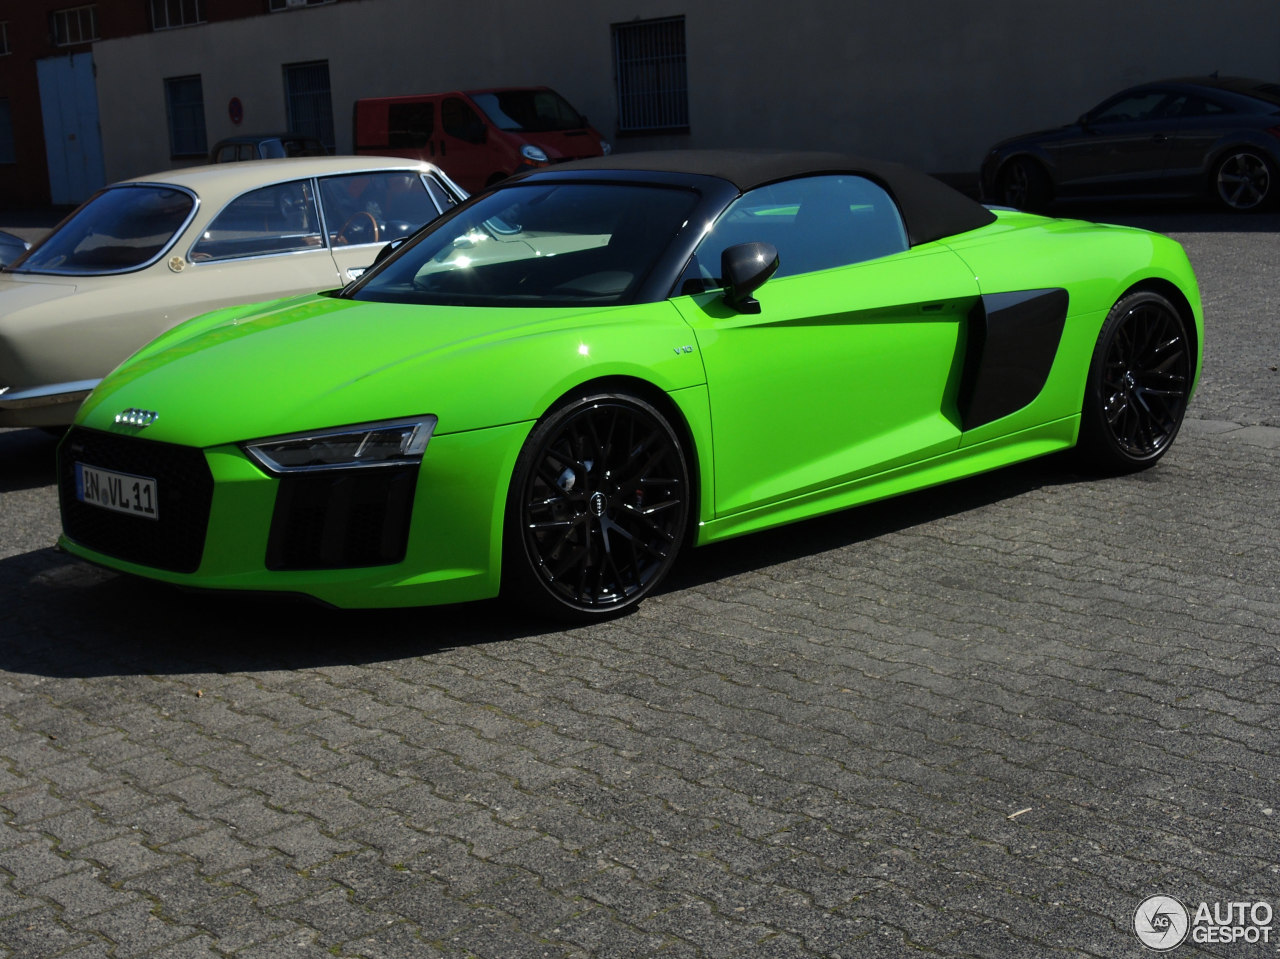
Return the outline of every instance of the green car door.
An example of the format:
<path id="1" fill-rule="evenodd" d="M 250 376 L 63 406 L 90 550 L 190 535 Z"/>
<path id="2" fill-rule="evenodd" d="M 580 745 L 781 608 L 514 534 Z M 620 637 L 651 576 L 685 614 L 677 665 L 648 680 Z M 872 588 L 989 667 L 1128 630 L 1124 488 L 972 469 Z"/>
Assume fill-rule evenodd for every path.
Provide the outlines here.
<path id="1" fill-rule="evenodd" d="M 822 176 L 767 186 L 743 195 L 718 221 L 698 249 L 682 283 L 685 291 L 718 284 L 719 252 L 739 242 L 770 242 L 779 250 L 779 270 L 757 293 L 759 312 L 738 312 L 717 292 L 694 293 L 674 301 L 693 330 L 706 370 L 714 443 L 714 514 L 720 517 L 815 492 L 954 450 L 961 440 L 956 398 L 963 366 L 966 319 L 979 294 L 975 276 L 953 252 L 937 242 L 909 249 L 901 219 L 888 193 L 867 179 L 851 176 Z"/>

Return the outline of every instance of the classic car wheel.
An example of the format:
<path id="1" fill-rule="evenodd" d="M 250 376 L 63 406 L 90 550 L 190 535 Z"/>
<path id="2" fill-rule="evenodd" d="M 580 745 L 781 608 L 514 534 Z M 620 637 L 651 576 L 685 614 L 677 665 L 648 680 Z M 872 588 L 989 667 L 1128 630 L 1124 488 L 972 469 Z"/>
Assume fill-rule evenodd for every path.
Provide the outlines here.
<path id="1" fill-rule="evenodd" d="M 1048 203 L 1051 192 L 1051 185 L 1048 176 L 1040 165 L 1034 161 L 1026 158 L 1015 158 L 1007 163 L 1000 173 L 998 181 L 997 196 L 1000 203 L 1018 209 L 1032 211 L 1040 210 Z"/>
<path id="2" fill-rule="evenodd" d="M 1127 472 L 1151 466 L 1165 453 L 1177 434 L 1187 406 L 1193 373 L 1192 363 L 1193 347 L 1184 318 L 1166 298 L 1148 290 L 1127 295 L 1114 305 L 1102 327 L 1090 364 L 1078 446 L 1087 465 L 1108 472 Z"/>
<path id="3" fill-rule="evenodd" d="M 689 471 L 682 445 L 670 424 L 654 407 L 638 397 L 613 394 L 583 396 L 553 411 L 533 430 L 518 459 L 508 505 L 503 590 L 543 610 L 581 618 L 616 613 L 635 605 L 660 582 L 672 565 L 686 535 L 690 505 Z"/>
<path id="4" fill-rule="evenodd" d="M 1237 212 L 1249 212 L 1263 208 L 1272 196 L 1274 179 L 1270 165 L 1264 157 L 1250 150 L 1238 150 L 1228 154 L 1220 160 L 1215 169 L 1214 184 L 1218 200 L 1229 210 Z"/>

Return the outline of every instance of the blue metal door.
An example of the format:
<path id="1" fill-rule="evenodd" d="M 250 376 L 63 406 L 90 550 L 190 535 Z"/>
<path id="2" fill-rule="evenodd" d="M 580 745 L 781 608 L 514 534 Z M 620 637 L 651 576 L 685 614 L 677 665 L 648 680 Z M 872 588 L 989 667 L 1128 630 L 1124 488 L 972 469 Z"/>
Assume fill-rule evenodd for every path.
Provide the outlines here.
<path id="1" fill-rule="evenodd" d="M 78 204 L 104 184 L 105 177 L 93 59 L 91 52 L 45 59 L 37 62 L 39 86 L 52 202 L 57 205 Z"/>

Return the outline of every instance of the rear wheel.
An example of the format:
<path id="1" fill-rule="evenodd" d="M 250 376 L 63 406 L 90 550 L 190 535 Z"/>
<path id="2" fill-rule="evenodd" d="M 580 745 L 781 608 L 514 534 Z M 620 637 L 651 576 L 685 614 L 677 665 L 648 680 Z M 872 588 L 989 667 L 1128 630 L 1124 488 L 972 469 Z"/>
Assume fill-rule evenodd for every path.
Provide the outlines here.
<path id="1" fill-rule="evenodd" d="M 1264 208 L 1274 196 L 1276 178 L 1267 159 L 1255 151 L 1247 149 L 1239 149 L 1230 152 L 1219 161 L 1214 171 L 1214 188 L 1217 199 L 1227 209 L 1234 212 L 1251 212 Z"/>
<path id="2" fill-rule="evenodd" d="M 997 182 L 997 198 L 1001 204 L 1024 210 L 1035 211 L 1043 209 L 1048 203 L 1052 192 L 1049 177 L 1039 163 L 1024 157 L 1019 157 L 1009 161 L 1000 172 Z"/>
<path id="3" fill-rule="evenodd" d="M 1185 319 L 1165 297 L 1150 291 L 1140 291 L 1125 296 L 1115 304 L 1104 323 L 1091 360 L 1083 408 L 1078 449 L 1086 465 L 1110 473 L 1128 472 L 1152 466 L 1170 447 L 1185 415 L 1193 374 L 1193 348 Z"/>
<path id="4" fill-rule="evenodd" d="M 581 619 L 614 614 L 634 606 L 666 576 L 687 533 L 690 511 L 689 469 L 682 446 L 673 428 L 658 410 L 639 397 L 609 393 L 580 397 L 553 411 L 533 430 L 517 461 L 508 502 L 503 591 L 546 612 Z"/>

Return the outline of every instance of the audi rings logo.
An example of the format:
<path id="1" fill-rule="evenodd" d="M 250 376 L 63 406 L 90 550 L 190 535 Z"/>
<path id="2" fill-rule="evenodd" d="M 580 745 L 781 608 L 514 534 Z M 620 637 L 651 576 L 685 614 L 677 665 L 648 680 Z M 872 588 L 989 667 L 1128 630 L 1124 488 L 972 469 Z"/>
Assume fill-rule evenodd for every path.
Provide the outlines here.
<path id="1" fill-rule="evenodd" d="M 1134 932 L 1145 947 L 1159 951 L 1165 951 L 1175 948 L 1186 939 L 1190 923 L 1190 916 L 1184 905 L 1175 897 L 1163 895 L 1154 895 L 1143 901 L 1135 912 L 1133 920 Z"/>

